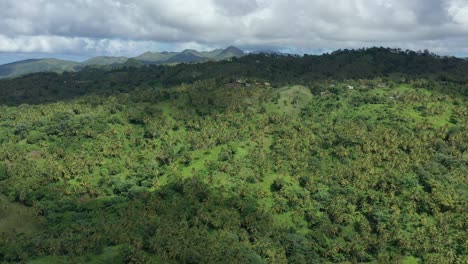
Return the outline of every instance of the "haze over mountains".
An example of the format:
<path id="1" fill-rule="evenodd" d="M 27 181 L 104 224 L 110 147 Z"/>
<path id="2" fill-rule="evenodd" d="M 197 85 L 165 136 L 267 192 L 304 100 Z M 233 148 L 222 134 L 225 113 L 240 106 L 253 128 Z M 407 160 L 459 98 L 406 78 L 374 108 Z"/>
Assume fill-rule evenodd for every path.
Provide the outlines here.
<path id="1" fill-rule="evenodd" d="M 198 51 L 189 49 L 179 52 L 146 52 L 134 58 L 123 57 L 101 56 L 95 57 L 82 62 L 62 60 L 52 58 L 44 59 L 31 59 L 0 65 L 0 78 L 5 78 L 14 77 L 37 72 L 54 72 L 77 71 L 89 66 L 95 67 L 120 66 L 156 65 L 186 63 L 195 63 L 209 61 L 219 61 L 235 57 L 239 58 L 245 55 L 245 52 L 238 48 L 231 46 L 224 49 L 217 49 L 210 51 Z"/>

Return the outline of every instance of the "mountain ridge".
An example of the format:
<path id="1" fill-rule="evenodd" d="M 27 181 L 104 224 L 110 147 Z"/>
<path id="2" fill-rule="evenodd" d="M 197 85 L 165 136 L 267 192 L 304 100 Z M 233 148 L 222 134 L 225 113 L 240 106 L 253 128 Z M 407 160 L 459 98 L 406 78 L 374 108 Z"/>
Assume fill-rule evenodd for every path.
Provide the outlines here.
<path id="1" fill-rule="evenodd" d="M 11 63 L 0 65 L 0 78 L 15 77 L 31 73 L 44 72 L 54 72 L 61 73 L 67 71 L 76 71 L 80 69 L 79 67 L 81 63 L 53 58 L 47 58 L 43 59 L 29 59 Z"/>
<path id="2" fill-rule="evenodd" d="M 78 71 L 86 67 L 107 67 L 111 66 L 115 67 L 125 67 L 129 65 L 159 65 L 185 63 L 197 63 L 209 61 L 216 61 L 245 56 L 247 53 L 236 47 L 230 46 L 224 49 L 217 49 L 209 51 L 199 51 L 192 49 L 186 49 L 180 52 L 167 52 L 169 51 L 155 52 L 147 51 L 135 57 L 99 56 L 91 58 L 82 62 L 78 62 L 66 60 L 62 60 L 53 58 L 37 59 L 29 59 L 0 65 L 0 78 L 7 78 L 16 77 L 27 74 L 41 72 L 55 72 L 59 73 L 67 71 Z"/>

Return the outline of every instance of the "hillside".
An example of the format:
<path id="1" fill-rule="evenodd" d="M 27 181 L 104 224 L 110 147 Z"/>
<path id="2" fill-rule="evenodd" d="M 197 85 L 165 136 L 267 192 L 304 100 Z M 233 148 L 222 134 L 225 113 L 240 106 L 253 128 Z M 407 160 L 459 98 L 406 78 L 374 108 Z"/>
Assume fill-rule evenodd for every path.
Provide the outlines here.
<path id="1" fill-rule="evenodd" d="M 116 57 L 102 56 L 98 56 L 100 57 L 95 57 L 85 61 L 80 64 L 85 65 L 105 65 L 120 64 L 124 63 L 129 59 L 126 57 Z"/>
<path id="2" fill-rule="evenodd" d="M 214 58 L 216 59 L 214 60 L 222 60 L 235 57 L 238 58 L 246 55 L 245 54 L 242 50 L 241 50 L 235 47 L 231 46 L 227 48 L 218 53 Z"/>
<path id="3" fill-rule="evenodd" d="M 316 85 L 317 81 L 333 79 L 339 81 L 351 79 L 372 79 L 379 78 L 394 82 L 411 84 L 420 87 L 426 87 L 455 96 L 468 96 L 468 90 L 465 86 L 468 82 L 468 61 L 457 58 L 440 57 L 412 51 L 402 51 L 380 48 L 367 49 L 351 51 L 339 51 L 331 54 L 298 56 L 286 56 L 271 54 L 250 54 L 234 60 L 202 63 L 194 65 L 188 64 L 180 64 L 168 67 L 163 65 L 150 65 L 143 67 L 142 63 L 134 59 L 130 60 L 118 67 L 102 68 L 87 68 L 78 72 L 70 72 L 60 75 L 52 73 L 32 75 L 10 80 L 0 80 L 2 91 L 0 95 L 0 103 L 12 105 L 24 103 L 44 103 L 89 94 L 111 94 L 115 92 L 129 92 L 140 86 L 163 87 L 185 83 L 192 83 L 196 81 L 214 79 L 225 82 L 239 78 L 250 78 L 258 82 L 269 82 L 277 87 L 291 84 L 300 84 L 321 91 L 325 91 L 324 87 Z"/>
<path id="4" fill-rule="evenodd" d="M 468 154 L 468 61 L 452 58 L 444 58 L 424 53 L 376 48 L 302 57 L 253 54 L 236 59 L 195 64 L 132 66 L 113 69 L 87 68 L 79 72 L 41 73 L 0 81 L 0 263 L 465 263 L 467 256 Z"/>
<path id="5" fill-rule="evenodd" d="M 9 77 L 14 77 L 37 72 L 58 72 L 73 71 L 77 70 L 80 64 L 75 62 L 55 59 L 32 59 L 1 65 L 0 66 L 0 78 Z"/>
<path id="6" fill-rule="evenodd" d="M 202 56 L 202 54 L 192 50 L 185 50 L 173 56 L 164 61 L 164 63 L 169 63 L 167 64 L 176 63 L 189 63 L 206 61 L 209 59 L 207 58 Z"/>
<path id="7" fill-rule="evenodd" d="M 150 52 L 148 51 L 139 56 L 135 57 L 134 59 L 142 62 L 148 64 L 156 64 L 161 63 L 161 64 L 177 54 L 176 52 Z"/>

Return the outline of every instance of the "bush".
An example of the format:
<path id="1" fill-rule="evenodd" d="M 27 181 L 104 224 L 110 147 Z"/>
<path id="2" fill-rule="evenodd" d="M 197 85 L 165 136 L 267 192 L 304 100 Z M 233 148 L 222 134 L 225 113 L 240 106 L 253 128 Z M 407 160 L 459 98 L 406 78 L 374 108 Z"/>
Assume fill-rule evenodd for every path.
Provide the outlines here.
<path id="1" fill-rule="evenodd" d="M 27 143 L 31 144 L 35 144 L 39 142 L 40 140 L 44 139 L 44 135 L 40 132 L 36 131 L 31 131 L 27 137 L 26 139 Z"/>

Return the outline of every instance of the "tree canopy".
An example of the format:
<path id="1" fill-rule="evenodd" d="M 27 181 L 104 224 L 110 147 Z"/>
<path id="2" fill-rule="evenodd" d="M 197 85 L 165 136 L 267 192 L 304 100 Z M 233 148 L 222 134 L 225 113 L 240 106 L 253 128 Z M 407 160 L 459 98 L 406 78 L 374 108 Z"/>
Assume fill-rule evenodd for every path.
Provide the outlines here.
<path id="1" fill-rule="evenodd" d="M 467 262 L 468 146 L 467 62 L 459 59 L 438 57 L 428 53 L 374 48 L 355 51 L 344 50 L 320 56 L 251 55 L 230 61 L 118 69 L 109 71 L 90 69 L 75 73 L 35 74 L 0 82 L 0 262 L 9 263 L 393 263 L 463 263 Z"/>

